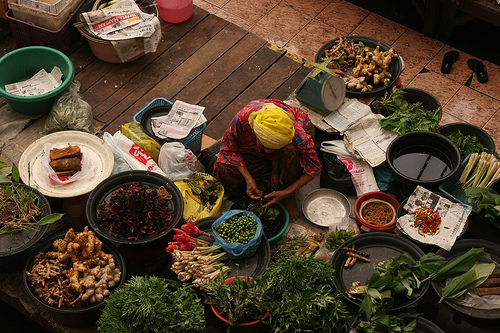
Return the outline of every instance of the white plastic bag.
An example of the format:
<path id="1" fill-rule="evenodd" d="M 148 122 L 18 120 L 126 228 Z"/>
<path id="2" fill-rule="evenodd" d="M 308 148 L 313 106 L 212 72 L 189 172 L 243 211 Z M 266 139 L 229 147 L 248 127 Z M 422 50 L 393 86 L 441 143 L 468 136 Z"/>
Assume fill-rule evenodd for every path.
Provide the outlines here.
<path id="1" fill-rule="evenodd" d="M 67 177 L 58 177 L 57 175 L 50 165 L 50 150 L 54 148 L 61 148 L 60 145 L 56 146 L 50 143 L 46 143 L 44 146 L 44 152 L 41 159 L 41 164 L 49 178 L 51 185 L 57 187 L 68 184 L 72 183 L 78 180 L 83 180 L 90 179 L 94 177 L 96 173 L 96 169 L 94 164 L 92 164 L 88 156 L 82 151 L 81 166 L 82 164 L 81 171 L 76 172 L 74 175 Z"/>
<path id="2" fill-rule="evenodd" d="M 158 159 L 158 163 L 160 167 L 167 175 L 169 179 L 174 180 L 186 179 L 193 175 L 196 170 L 196 157 L 190 149 L 186 149 L 182 143 L 178 142 L 166 142 L 161 147 Z"/>
<path id="3" fill-rule="evenodd" d="M 346 166 L 350 174 L 358 197 L 366 193 L 379 191 L 372 167 L 366 162 L 355 157 L 346 149 L 343 141 L 340 140 L 323 141 L 320 149 L 325 152 L 336 154 L 339 160 L 341 160 Z"/>
<path id="4" fill-rule="evenodd" d="M 103 139 L 113 151 L 117 151 L 125 160 L 133 170 L 143 170 L 155 172 L 165 176 L 167 176 L 160 168 L 149 154 L 128 138 L 119 131 L 112 135 L 106 131 L 103 135 Z"/>

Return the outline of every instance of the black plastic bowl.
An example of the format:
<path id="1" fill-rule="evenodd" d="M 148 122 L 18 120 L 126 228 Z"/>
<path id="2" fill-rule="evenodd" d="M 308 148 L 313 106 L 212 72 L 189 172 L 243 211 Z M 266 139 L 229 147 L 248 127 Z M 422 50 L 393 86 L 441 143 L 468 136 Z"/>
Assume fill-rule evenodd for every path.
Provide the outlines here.
<path id="1" fill-rule="evenodd" d="M 334 284 L 336 288 L 348 302 L 358 307 L 361 305 L 362 298 L 352 297 L 347 293 L 353 282 L 360 281 L 363 286 L 367 279 L 371 277 L 374 271 L 374 267 L 384 260 L 407 253 L 415 260 L 419 260 L 425 254 L 418 246 L 407 239 L 393 234 L 382 232 L 371 232 L 356 236 L 345 242 L 341 247 L 350 247 L 355 244 L 357 250 L 369 253 L 371 262 L 358 261 L 353 268 L 344 268 L 346 256 L 339 251 L 335 251 L 331 259 L 331 263 L 335 269 L 334 278 Z M 414 298 L 408 299 L 403 295 L 398 295 L 394 299 L 394 305 L 386 310 L 393 311 L 402 310 L 417 303 L 423 297 L 430 287 L 430 281 L 423 282 L 418 290 L 419 296 Z"/>
<path id="2" fill-rule="evenodd" d="M 106 179 L 96 186 L 89 196 L 86 207 L 86 213 L 91 228 L 95 231 L 97 235 L 111 242 L 117 243 L 121 245 L 120 249 L 124 250 L 124 254 L 131 259 L 137 261 L 144 261 L 155 260 L 166 255 L 165 249 L 168 242 L 167 236 L 179 222 L 183 215 L 184 203 L 181 193 L 173 181 L 157 173 L 139 170 L 134 170 L 116 174 Z M 138 240 L 130 240 L 125 238 L 117 237 L 108 231 L 100 227 L 97 211 L 100 204 L 109 200 L 109 195 L 119 188 L 126 187 L 134 182 L 140 182 L 143 186 L 159 189 L 162 185 L 172 196 L 170 203 L 173 214 L 171 218 L 167 223 L 167 227 L 154 236 L 150 238 Z"/>
<path id="3" fill-rule="evenodd" d="M 54 319 L 63 326 L 72 327 L 86 327 L 95 325 L 101 310 L 105 304 L 105 300 L 81 307 L 69 308 L 60 308 L 50 305 L 38 297 L 27 276 L 26 272 L 31 272 L 36 255 L 40 252 L 44 253 L 52 251 L 54 240 L 65 238 L 65 233 L 61 234 L 53 235 L 47 239 L 35 249 L 26 262 L 23 271 L 23 284 L 29 298 L 50 315 Z M 113 255 L 116 267 L 120 269 L 121 273 L 121 280 L 110 291 L 117 289 L 123 284 L 126 278 L 126 265 L 123 257 L 116 247 L 100 238 L 103 243 L 102 250 L 105 252 Z"/>
<path id="4" fill-rule="evenodd" d="M 397 177 L 399 186 L 403 191 L 404 196 L 409 196 L 418 184 L 430 190 L 437 190 L 438 185 L 455 175 L 459 170 L 462 161 L 459 149 L 451 140 L 441 134 L 428 131 L 413 131 L 401 135 L 395 138 L 389 145 L 386 152 L 386 159 L 390 169 L 394 172 Z"/>
<path id="5" fill-rule="evenodd" d="M 363 92 L 347 90 L 346 93 L 354 95 L 365 95 L 377 93 L 382 92 L 391 87 L 395 84 L 401 73 L 402 69 L 402 63 L 399 55 L 397 58 L 393 59 L 389 67 L 389 71 L 391 75 L 390 82 L 388 86 L 380 85 L 375 87 L 371 91 L 367 92 Z M 366 46 L 373 50 L 378 46 L 382 52 L 387 51 L 392 47 L 390 45 L 377 39 L 370 37 L 366 36 L 362 36 L 350 35 L 341 38 L 351 40 L 356 43 L 362 42 Z M 316 63 L 321 63 L 324 56 L 324 52 L 332 47 L 340 38 L 336 38 L 324 44 L 319 50 L 316 55 L 315 60 Z"/>
<path id="6" fill-rule="evenodd" d="M 42 226 L 34 225 L 32 231 L 23 231 L 13 234 L 0 235 L 0 267 L 4 268 L 13 268 L 18 265 L 22 265 L 28 256 L 31 248 L 39 242 L 46 233 L 48 229 L 49 225 Z M 25 184 L 5 182 L 0 184 L 0 188 L 4 188 L 8 186 L 18 186 L 30 191 L 33 191 L 38 199 L 39 207 L 43 209 L 43 212 L 39 219 L 51 214 L 51 207 L 46 197 L 41 192 L 34 188 Z"/>

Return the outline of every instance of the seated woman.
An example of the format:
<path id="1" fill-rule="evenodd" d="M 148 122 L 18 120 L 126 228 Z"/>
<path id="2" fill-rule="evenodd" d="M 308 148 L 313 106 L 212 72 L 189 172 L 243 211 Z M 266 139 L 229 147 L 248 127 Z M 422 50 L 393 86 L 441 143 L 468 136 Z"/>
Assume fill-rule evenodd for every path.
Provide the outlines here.
<path id="1" fill-rule="evenodd" d="M 290 106 L 278 100 L 262 100 L 252 101 L 237 113 L 229 125 L 222 139 L 220 152 L 214 167 L 213 174 L 222 184 L 229 198 L 242 196 L 246 193 L 249 197 L 256 200 L 262 198 L 266 201 L 265 206 L 270 206 L 282 201 L 289 213 L 291 222 L 296 221 L 300 216 L 300 211 L 296 205 L 295 192 L 321 173 L 321 165 L 314 146 L 314 127 L 306 113 L 298 108 Z"/>

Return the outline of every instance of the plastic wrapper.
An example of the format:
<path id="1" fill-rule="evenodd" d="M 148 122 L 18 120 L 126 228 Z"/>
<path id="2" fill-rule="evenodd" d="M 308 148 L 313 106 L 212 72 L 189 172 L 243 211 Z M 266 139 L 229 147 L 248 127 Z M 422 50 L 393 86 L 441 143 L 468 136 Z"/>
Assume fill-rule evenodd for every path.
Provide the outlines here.
<path id="1" fill-rule="evenodd" d="M 125 124 L 121 126 L 121 133 L 132 141 L 149 154 L 154 161 L 158 163 L 159 154 L 162 146 L 160 143 L 143 131 L 140 122 L 134 121 Z"/>
<path id="2" fill-rule="evenodd" d="M 41 164 L 50 180 L 50 184 L 55 187 L 57 187 L 72 183 L 76 181 L 81 181 L 92 178 L 96 176 L 97 172 L 95 165 L 89 159 L 85 153 L 82 153 L 81 165 L 81 171 L 76 172 L 74 175 L 67 177 L 58 177 L 53 169 L 50 165 L 50 150 L 54 148 L 58 148 L 47 142 L 44 146 L 44 152 L 41 159 Z"/>
<path id="3" fill-rule="evenodd" d="M 79 92 L 80 88 L 80 83 L 75 80 L 70 83 L 68 88 L 55 102 L 46 119 L 42 133 L 44 134 L 48 134 L 59 131 L 68 130 L 77 130 L 94 134 L 93 116 L 91 106 L 85 101 L 83 99 Z"/>
<path id="4" fill-rule="evenodd" d="M 195 194 L 189 186 L 187 181 L 179 180 L 174 182 L 181 192 L 184 202 L 183 218 L 187 221 L 196 221 L 208 217 L 221 215 L 225 207 L 223 203 L 224 189 L 221 184 L 215 191 L 218 195 L 214 204 L 210 206 L 202 202 L 199 196 Z M 195 181 L 205 188 L 209 188 L 210 184 L 216 182 L 220 184 L 217 179 L 210 175 L 205 173 L 198 172 L 193 175 L 190 181 Z"/>
<path id="5" fill-rule="evenodd" d="M 178 142 L 167 142 L 162 145 L 158 159 L 158 166 L 167 174 L 168 178 L 174 181 L 188 178 L 193 175 L 196 169 L 196 165 L 197 159 L 190 149 L 186 149 L 182 143 Z"/>
<path id="6" fill-rule="evenodd" d="M 326 242 L 330 234 L 338 229 L 350 229 L 354 231 L 355 235 L 359 235 L 360 231 L 357 225 L 355 220 L 349 217 L 344 217 L 342 222 L 337 224 L 333 224 L 329 226 L 329 230 L 328 231 L 321 242 L 319 249 L 315 252 L 314 259 L 321 260 L 330 261 L 335 251 L 329 250 L 326 246 Z"/>

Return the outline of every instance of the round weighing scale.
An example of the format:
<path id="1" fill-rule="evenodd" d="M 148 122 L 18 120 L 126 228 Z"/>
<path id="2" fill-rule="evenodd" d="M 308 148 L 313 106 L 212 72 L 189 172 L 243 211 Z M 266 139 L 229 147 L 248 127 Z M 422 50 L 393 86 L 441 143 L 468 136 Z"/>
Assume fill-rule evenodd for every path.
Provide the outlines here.
<path id="1" fill-rule="evenodd" d="M 343 103 L 346 95 L 346 88 L 345 83 L 341 77 L 333 75 L 324 70 L 323 67 L 327 68 L 324 62 L 323 64 L 315 64 L 319 67 L 312 71 L 303 81 L 296 90 L 296 98 L 305 105 L 317 112 L 326 116 L 332 112 L 338 110 Z"/>

